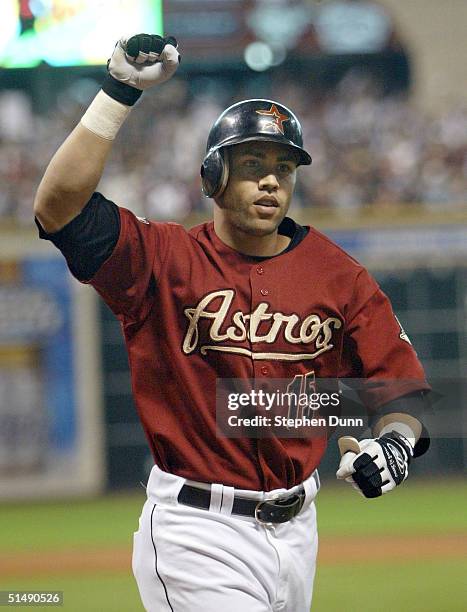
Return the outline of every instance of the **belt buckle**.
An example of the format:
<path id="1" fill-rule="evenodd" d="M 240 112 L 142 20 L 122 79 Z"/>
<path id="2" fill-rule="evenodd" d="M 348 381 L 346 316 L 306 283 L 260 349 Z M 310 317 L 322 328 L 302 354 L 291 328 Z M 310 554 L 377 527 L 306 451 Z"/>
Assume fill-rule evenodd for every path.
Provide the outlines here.
<path id="1" fill-rule="evenodd" d="M 255 519 L 262 524 L 271 525 L 287 522 L 296 516 L 302 508 L 305 500 L 305 491 L 301 491 L 296 493 L 285 499 L 264 500 L 258 503 L 255 508 Z M 292 511 L 290 518 L 279 519 L 275 521 L 271 521 L 263 520 L 259 515 L 263 506 L 275 506 L 281 508 L 285 511 L 288 504 L 295 507 L 297 511 Z"/>
<path id="2" fill-rule="evenodd" d="M 260 518 L 258 513 L 261 512 L 262 507 L 268 502 L 264 501 L 261 501 L 256 504 L 255 509 L 255 514 L 254 514 L 256 521 L 262 524 L 267 525 L 273 525 L 273 523 L 269 521 L 265 521 Z"/>

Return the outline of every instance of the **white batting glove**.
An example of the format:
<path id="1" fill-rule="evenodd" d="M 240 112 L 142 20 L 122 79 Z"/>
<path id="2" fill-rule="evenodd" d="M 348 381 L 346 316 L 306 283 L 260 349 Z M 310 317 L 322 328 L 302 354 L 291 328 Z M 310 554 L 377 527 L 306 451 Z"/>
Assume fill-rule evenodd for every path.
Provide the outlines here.
<path id="1" fill-rule="evenodd" d="M 163 38 L 157 35 L 139 34 L 128 39 L 122 38 L 117 44 L 108 64 L 108 70 L 112 77 L 125 84 L 140 90 L 144 90 L 156 84 L 162 83 L 171 78 L 176 71 L 180 62 L 180 56 L 177 50 L 177 43 L 174 37 Z"/>
<path id="2" fill-rule="evenodd" d="M 127 39 L 121 39 L 117 44 L 107 65 L 108 71 L 102 85 L 102 89 L 98 93 L 81 120 L 82 125 L 95 134 L 107 140 L 114 140 L 129 113 L 142 94 L 143 90 L 168 80 L 175 73 L 180 61 L 175 38 L 171 37 L 165 38 L 155 35 L 139 34 Z"/>
<path id="3" fill-rule="evenodd" d="M 348 481 L 358 491 L 367 498 L 378 497 L 390 491 L 403 482 L 408 477 L 408 468 L 414 451 L 410 442 L 400 433 L 394 431 L 375 439 L 364 439 L 359 442 L 361 453 L 346 452 L 342 457 L 335 477 Z"/>

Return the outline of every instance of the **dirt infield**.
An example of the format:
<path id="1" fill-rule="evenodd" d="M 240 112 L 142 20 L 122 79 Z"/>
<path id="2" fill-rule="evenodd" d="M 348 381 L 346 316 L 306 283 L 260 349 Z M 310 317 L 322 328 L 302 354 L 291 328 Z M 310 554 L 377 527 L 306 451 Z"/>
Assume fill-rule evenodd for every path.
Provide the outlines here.
<path id="1" fill-rule="evenodd" d="M 437 560 L 467 557 L 467 533 L 460 534 L 416 536 L 326 537 L 321 537 L 318 563 L 327 565 L 344 564 L 351 562 L 368 562 L 368 550 L 371 550 L 371 563 L 392 561 Z M 11 553 L 0 553 L 0 574 L 3 578 L 40 576 L 49 575 L 72 575 L 105 572 L 128 572 L 131 567 L 131 551 L 126 548 L 108 548 L 95 550 L 89 549 Z"/>

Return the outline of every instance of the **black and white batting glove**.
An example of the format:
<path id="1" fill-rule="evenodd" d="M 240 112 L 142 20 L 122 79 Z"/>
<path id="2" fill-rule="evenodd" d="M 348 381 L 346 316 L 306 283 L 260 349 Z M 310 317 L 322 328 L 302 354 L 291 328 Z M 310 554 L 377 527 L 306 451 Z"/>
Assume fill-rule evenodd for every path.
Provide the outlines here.
<path id="1" fill-rule="evenodd" d="M 177 40 L 172 37 L 163 38 L 157 35 L 143 34 L 138 34 L 127 39 L 123 38 L 119 40 L 108 63 L 108 74 L 102 88 L 108 95 L 120 102 L 132 106 L 140 96 L 143 90 L 164 82 L 171 78 L 176 71 L 180 62 L 180 55 L 177 49 Z"/>
<path id="2" fill-rule="evenodd" d="M 361 452 L 357 454 L 348 451 L 342 456 L 336 476 L 352 484 L 354 488 L 367 498 L 378 497 L 390 491 L 403 482 L 408 477 L 408 468 L 414 452 L 411 443 L 400 433 L 393 431 L 379 438 L 361 440 L 359 444 Z"/>

